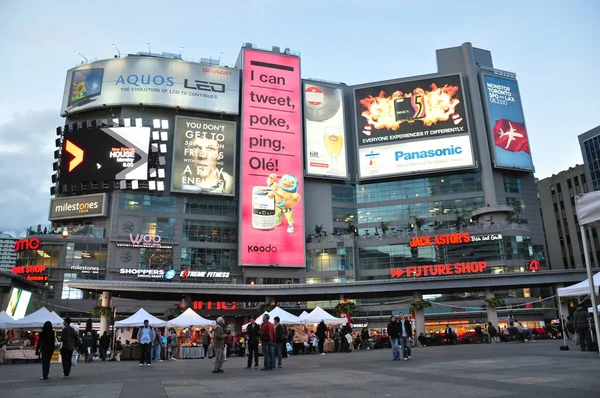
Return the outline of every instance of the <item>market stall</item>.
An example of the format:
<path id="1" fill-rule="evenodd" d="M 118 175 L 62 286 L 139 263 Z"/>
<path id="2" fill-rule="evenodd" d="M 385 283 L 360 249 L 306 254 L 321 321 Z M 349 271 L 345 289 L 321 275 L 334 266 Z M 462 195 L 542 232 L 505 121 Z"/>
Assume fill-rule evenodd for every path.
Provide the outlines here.
<path id="1" fill-rule="evenodd" d="M 167 322 L 153 316 L 143 309 L 139 309 L 136 313 L 129 317 L 123 320 L 115 322 L 115 327 L 121 328 L 132 327 L 140 327 L 144 325 L 144 320 L 148 320 L 150 326 L 155 327 L 166 327 Z"/>
<path id="2" fill-rule="evenodd" d="M 216 322 L 199 316 L 193 309 L 189 308 L 177 317 L 167 322 L 168 328 L 183 328 L 183 341 L 178 352 L 181 359 L 193 359 L 204 358 L 204 348 L 201 343 L 201 337 L 203 333 L 207 333 L 208 331 L 200 327 L 211 327 L 217 324 Z M 207 356 L 214 356 L 214 354 L 211 345 Z"/>
<path id="3" fill-rule="evenodd" d="M 0 329 L 7 329 L 7 323 L 10 322 L 14 322 L 14 319 L 4 311 L 1 311 L 0 314 Z"/>
<path id="4" fill-rule="evenodd" d="M 63 319 L 54 312 L 47 310 L 44 306 L 37 311 L 18 320 L 6 322 L 7 329 L 41 329 L 46 321 L 51 321 L 53 328 L 62 328 L 64 323 Z"/>

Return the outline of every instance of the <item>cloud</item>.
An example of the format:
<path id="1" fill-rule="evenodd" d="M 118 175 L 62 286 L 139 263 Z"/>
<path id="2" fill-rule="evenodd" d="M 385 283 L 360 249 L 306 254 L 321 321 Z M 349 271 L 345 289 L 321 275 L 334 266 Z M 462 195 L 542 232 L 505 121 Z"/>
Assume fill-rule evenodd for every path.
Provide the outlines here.
<path id="1" fill-rule="evenodd" d="M 14 114 L 7 120 L 0 120 L 0 231 L 19 235 L 29 226 L 39 224 L 48 225 L 48 210 L 49 206 L 53 155 L 55 149 L 56 127 L 61 125 L 63 121 L 58 115 L 58 110 L 47 110 L 35 112 L 19 112 Z"/>

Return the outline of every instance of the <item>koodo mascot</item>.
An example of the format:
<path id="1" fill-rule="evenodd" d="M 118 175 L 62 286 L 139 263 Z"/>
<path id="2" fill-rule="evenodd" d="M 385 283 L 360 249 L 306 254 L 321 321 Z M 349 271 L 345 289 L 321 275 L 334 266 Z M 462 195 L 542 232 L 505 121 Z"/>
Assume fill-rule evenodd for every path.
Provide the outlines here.
<path id="1" fill-rule="evenodd" d="M 273 190 L 267 195 L 271 198 L 275 197 L 276 208 L 277 226 L 281 225 L 281 221 L 282 213 L 286 217 L 288 225 L 287 232 L 292 234 L 294 231 L 294 224 L 292 208 L 301 201 L 301 196 L 297 193 L 298 187 L 298 180 L 294 175 L 288 174 L 283 175 L 280 180 L 276 183 L 277 174 L 273 173 L 268 176 L 267 181 L 267 185 Z"/>

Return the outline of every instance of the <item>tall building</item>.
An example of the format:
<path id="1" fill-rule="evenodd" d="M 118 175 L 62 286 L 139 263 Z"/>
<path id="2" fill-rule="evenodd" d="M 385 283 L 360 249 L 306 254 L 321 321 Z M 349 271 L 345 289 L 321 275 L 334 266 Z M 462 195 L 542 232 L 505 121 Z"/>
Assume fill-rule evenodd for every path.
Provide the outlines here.
<path id="1" fill-rule="evenodd" d="M 554 269 L 585 268 L 584 252 L 581 233 L 576 213 L 575 202 L 575 196 L 588 192 L 588 179 L 583 165 L 577 165 L 550 177 L 540 180 L 537 185 L 544 227 L 548 257 L 547 258 L 550 268 Z M 586 232 L 587 243 L 592 266 L 597 268 L 600 257 L 600 245 L 598 239 L 598 228 L 588 228 Z"/>
<path id="2" fill-rule="evenodd" d="M 590 191 L 596 191 L 600 190 L 600 126 L 595 128 L 578 136 L 583 158 L 586 175 L 589 182 Z"/>
<path id="3" fill-rule="evenodd" d="M 15 252 L 15 243 L 17 239 L 8 234 L 0 233 L 0 270 L 8 271 L 16 265 L 17 255 Z"/>
<path id="4" fill-rule="evenodd" d="M 354 283 L 391 279 L 395 283 L 443 278 L 443 289 L 407 294 L 356 300 L 355 318 L 375 327 L 384 327 L 391 312 L 410 312 L 410 300 L 427 297 L 443 304 L 426 312 L 432 328 L 451 318 L 469 324 L 485 319 L 484 299 L 498 297 L 509 303 L 499 311 L 505 318 L 516 311 L 534 326 L 555 315 L 539 303 L 525 306 L 533 298 L 551 296 L 547 287 L 497 288 L 492 284 L 468 291 L 453 288 L 464 275 L 482 280 L 497 274 L 523 274 L 547 269 L 540 212 L 533 173 L 534 167 L 515 73 L 494 68 L 491 52 L 465 45 L 436 51 L 438 72 L 352 86 L 300 77 L 300 55 L 287 49 L 260 50 L 246 43 L 235 66 L 226 67 L 212 62 L 187 62 L 171 54 L 140 54 L 88 63 L 68 71 L 61 115 L 66 118 L 64 127 L 58 127 L 50 215 L 51 227 L 29 231 L 29 239 L 40 239 L 39 249 L 21 248 L 19 265 L 45 265 L 39 277 L 46 278 L 48 304 L 75 318 L 86 315 L 99 304 L 98 289 L 79 290 L 69 286 L 71 279 L 116 283 L 146 281 L 153 287 L 139 294 L 145 300 L 154 293 L 155 300 L 141 301 L 113 298 L 113 305 L 125 313 L 140 307 L 159 314 L 182 303 L 162 298 L 158 282 L 231 284 L 231 293 L 240 285 L 345 283 L 350 292 Z M 321 306 L 332 311 L 340 300 L 297 302 L 294 297 L 282 296 L 276 300 L 292 308 Z M 261 303 L 237 303 L 231 315 L 254 315 Z"/>

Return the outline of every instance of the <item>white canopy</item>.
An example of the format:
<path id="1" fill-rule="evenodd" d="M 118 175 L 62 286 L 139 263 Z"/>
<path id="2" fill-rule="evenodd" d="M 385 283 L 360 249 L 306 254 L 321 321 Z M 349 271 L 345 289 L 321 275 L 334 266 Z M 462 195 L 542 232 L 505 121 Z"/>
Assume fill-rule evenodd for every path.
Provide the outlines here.
<path id="1" fill-rule="evenodd" d="M 0 313 L 0 329 L 4 329 L 8 328 L 6 326 L 7 322 L 13 322 L 14 320 L 13 318 L 4 311 L 3 311 L 1 312 Z"/>
<path id="2" fill-rule="evenodd" d="M 308 312 L 304 311 L 300 314 L 299 319 L 301 320 L 305 319 L 309 314 Z"/>
<path id="3" fill-rule="evenodd" d="M 590 288 L 588 279 L 585 280 L 571 286 L 570 286 L 557 289 L 557 294 L 562 297 L 567 296 L 581 296 L 590 294 Z M 597 292 L 600 285 L 600 272 L 593 276 L 595 291 Z"/>
<path id="4" fill-rule="evenodd" d="M 270 313 L 266 311 L 258 317 L 256 318 L 255 322 L 260 326 L 263 322 L 262 317 L 264 314 L 268 314 L 270 318 L 270 321 L 272 324 L 274 319 L 277 315 L 280 319 L 280 323 L 284 325 L 294 325 L 303 324 L 303 321 L 298 317 L 284 310 L 279 307 L 275 307 Z M 242 328 L 244 331 L 249 323 L 248 323 L 244 325 L 243 324 Z"/>
<path id="5" fill-rule="evenodd" d="M 323 321 L 327 324 L 345 324 L 349 321 L 344 318 L 337 318 L 331 315 L 321 308 L 317 307 L 303 319 L 302 318 L 302 323 L 307 324 L 317 324 Z"/>
<path id="6" fill-rule="evenodd" d="M 139 309 L 137 312 L 127 319 L 115 322 L 115 327 L 139 327 L 143 326 L 144 320 L 148 320 L 150 326 L 155 327 L 166 327 L 167 322 L 153 316 L 143 309 Z"/>
<path id="7" fill-rule="evenodd" d="M 589 307 L 588 309 L 588 313 L 593 313 L 593 307 Z M 598 311 L 600 311 L 600 305 L 598 305 Z"/>
<path id="8" fill-rule="evenodd" d="M 6 327 L 9 329 L 36 328 L 42 328 L 46 321 L 51 321 L 53 328 L 61 328 L 63 325 L 63 319 L 54 312 L 49 311 L 44 306 L 37 311 L 20 319 L 16 321 L 12 321 L 6 322 Z"/>
<path id="9" fill-rule="evenodd" d="M 203 326 L 211 326 L 216 325 L 216 322 L 211 320 L 206 319 L 199 315 L 193 310 L 193 309 L 189 308 L 177 317 L 167 322 L 170 327 L 180 327 Z"/>
<path id="10" fill-rule="evenodd" d="M 580 226 L 596 227 L 600 227 L 600 191 L 593 191 L 576 197 L 576 208 L 577 216 Z"/>

